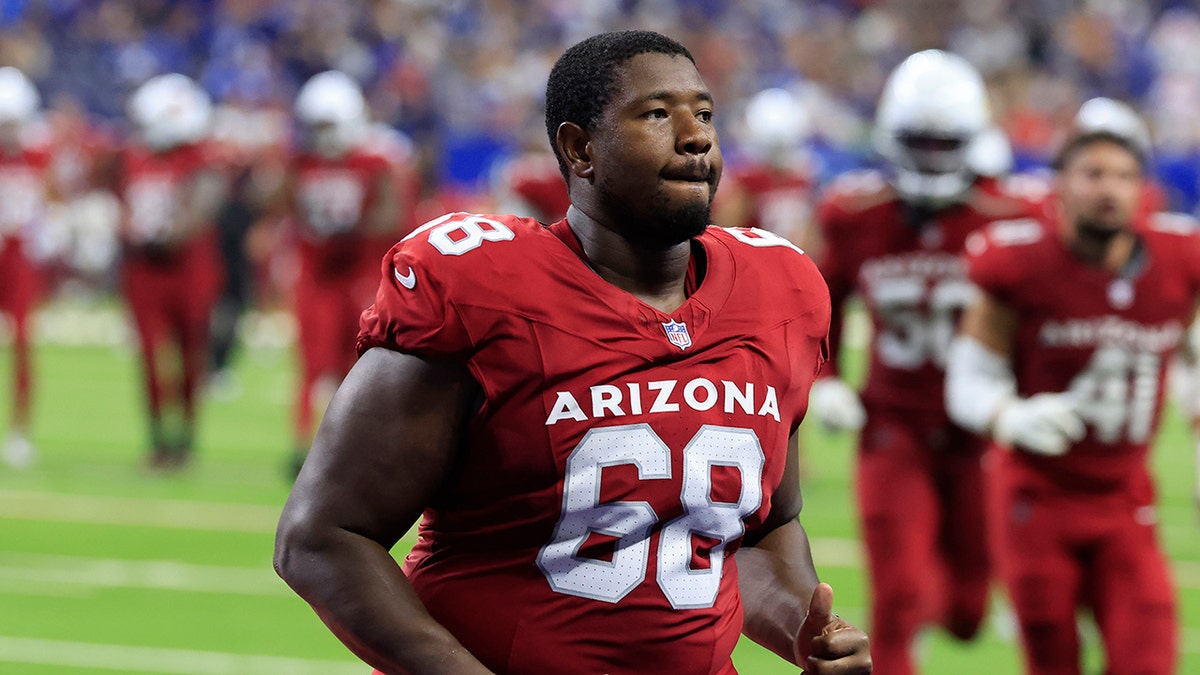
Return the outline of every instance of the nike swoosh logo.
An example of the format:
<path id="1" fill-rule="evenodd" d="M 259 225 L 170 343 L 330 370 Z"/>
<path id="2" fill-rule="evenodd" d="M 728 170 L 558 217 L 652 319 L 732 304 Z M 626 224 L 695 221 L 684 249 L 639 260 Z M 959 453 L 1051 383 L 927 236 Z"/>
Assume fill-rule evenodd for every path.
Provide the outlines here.
<path id="1" fill-rule="evenodd" d="M 411 290 L 416 286 L 416 278 L 415 271 L 410 267 L 406 275 L 402 275 L 397 268 L 394 268 L 394 275 L 397 281 L 405 288 Z"/>

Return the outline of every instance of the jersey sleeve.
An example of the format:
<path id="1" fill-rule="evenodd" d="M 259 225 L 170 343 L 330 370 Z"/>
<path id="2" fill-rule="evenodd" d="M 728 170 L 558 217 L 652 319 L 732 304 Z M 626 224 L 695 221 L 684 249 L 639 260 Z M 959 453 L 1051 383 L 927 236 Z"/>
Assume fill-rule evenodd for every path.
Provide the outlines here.
<path id="1" fill-rule="evenodd" d="M 405 240 L 392 247 L 382 259 L 380 283 L 373 304 L 362 312 L 356 350 L 360 356 L 370 348 L 377 347 L 433 358 L 465 358 L 474 348 L 466 327 L 446 287 L 445 280 L 439 278 L 438 258 L 428 254 L 429 243 L 422 237 Z"/>
<path id="2" fill-rule="evenodd" d="M 1022 277 L 1019 252 L 1022 247 L 1041 238 L 1043 232 L 1041 224 L 1031 219 L 997 222 L 982 230 L 971 233 L 966 242 L 965 249 L 968 279 L 978 288 L 1001 303 L 1009 304 Z"/>
<path id="3" fill-rule="evenodd" d="M 831 322 L 828 336 L 824 349 L 828 358 L 824 365 L 824 374 L 828 376 L 839 376 L 839 357 L 844 321 L 844 311 L 847 301 L 854 291 L 854 267 L 851 261 L 850 249 L 843 234 L 846 221 L 846 212 L 840 207 L 839 192 L 831 192 L 822 199 L 817 210 L 817 221 L 821 242 L 815 261 L 828 288 L 831 302 Z"/>

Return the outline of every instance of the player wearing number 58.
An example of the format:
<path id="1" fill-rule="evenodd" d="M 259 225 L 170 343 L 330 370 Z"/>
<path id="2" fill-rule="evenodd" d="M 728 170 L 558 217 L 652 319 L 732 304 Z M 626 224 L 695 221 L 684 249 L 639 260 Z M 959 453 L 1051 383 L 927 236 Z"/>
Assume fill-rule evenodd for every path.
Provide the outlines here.
<path id="1" fill-rule="evenodd" d="M 335 395 L 282 515 L 276 543 L 276 569 L 351 649 L 381 673 L 735 672 L 730 655 L 742 632 L 810 673 L 870 673 L 867 635 L 834 615 L 831 588 L 818 582 L 804 529 L 794 437 L 826 348 L 830 298 L 816 267 L 788 241 L 765 232 L 709 227 L 709 210 L 722 168 L 711 97 L 685 47 L 655 32 L 631 31 L 597 35 L 570 48 L 556 63 L 547 86 L 546 127 L 573 200 L 566 219 L 550 224 L 512 216 L 449 214 L 416 229 L 385 256 L 376 303 L 362 315 L 358 361 Z M 419 517 L 421 537 L 401 567 L 388 552 Z"/>
<path id="2" fill-rule="evenodd" d="M 1194 318 L 1200 291 L 1200 232 L 1191 217 L 1167 214 L 1144 215 L 1139 206 L 1146 155 L 1130 138 L 1103 130 L 1075 131 L 1058 154 L 1054 196 L 1044 218 L 997 223 L 967 241 L 969 277 L 983 291 L 965 314 L 948 363 L 947 406 L 957 422 L 994 438 L 986 464 L 990 522 L 999 572 L 1007 587 L 1021 627 L 1027 673 L 1079 672 L 1078 608 L 1091 608 L 1103 639 L 1108 673 L 1170 674 L 1176 671 L 1178 620 L 1174 594 L 1157 536 L 1153 484 L 1146 459 L 1161 416 L 1166 366 Z"/>

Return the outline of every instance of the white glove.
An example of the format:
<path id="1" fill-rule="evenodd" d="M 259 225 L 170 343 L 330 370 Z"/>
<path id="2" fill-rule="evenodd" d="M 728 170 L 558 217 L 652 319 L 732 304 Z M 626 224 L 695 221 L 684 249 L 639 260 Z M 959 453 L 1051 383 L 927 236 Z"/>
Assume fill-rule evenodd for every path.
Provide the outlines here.
<path id="1" fill-rule="evenodd" d="M 866 420 L 865 410 L 856 392 L 842 379 L 835 377 L 825 377 L 814 382 L 811 388 L 809 409 L 823 425 L 832 429 L 856 431 L 862 428 Z"/>
<path id="2" fill-rule="evenodd" d="M 1173 399 L 1178 411 L 1194 424 L 1200 417 L 1200 364 L 1185 363 L 1183 359 L 1178 358 L 1173 361 L 1169 373 L 1169 379 Z"/>
<path id="3" fill-rule="evenodd" d="M 1059 456 L 1064 454 L 1069 450 L 1071 443 L 1082 440 L 1086 434 L 1086 425 L 1076 410 L 1070 395 L 1055 393 L 1041 393 L 1028 398 L 1014 400 L 1002 408 L 993 426 L 993 437 L 1003 445 L 1020 448 L 1036 454 Z"/>

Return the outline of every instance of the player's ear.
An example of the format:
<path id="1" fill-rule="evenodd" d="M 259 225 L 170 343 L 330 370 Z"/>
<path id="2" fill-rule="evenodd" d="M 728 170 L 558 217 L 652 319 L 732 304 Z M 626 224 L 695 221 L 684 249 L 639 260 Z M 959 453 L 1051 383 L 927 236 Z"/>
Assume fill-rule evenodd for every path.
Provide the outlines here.
<path id="1" fill-rule="evenodd" d="M 590 133 L 577 124 L 570 122 L 564 122 L 559 125 L 556 136 L 556 142 L 560 153 L 571 173 L 580 178 L 588 180 L 592 177 L 594 169 L 590 157 Z"/>

